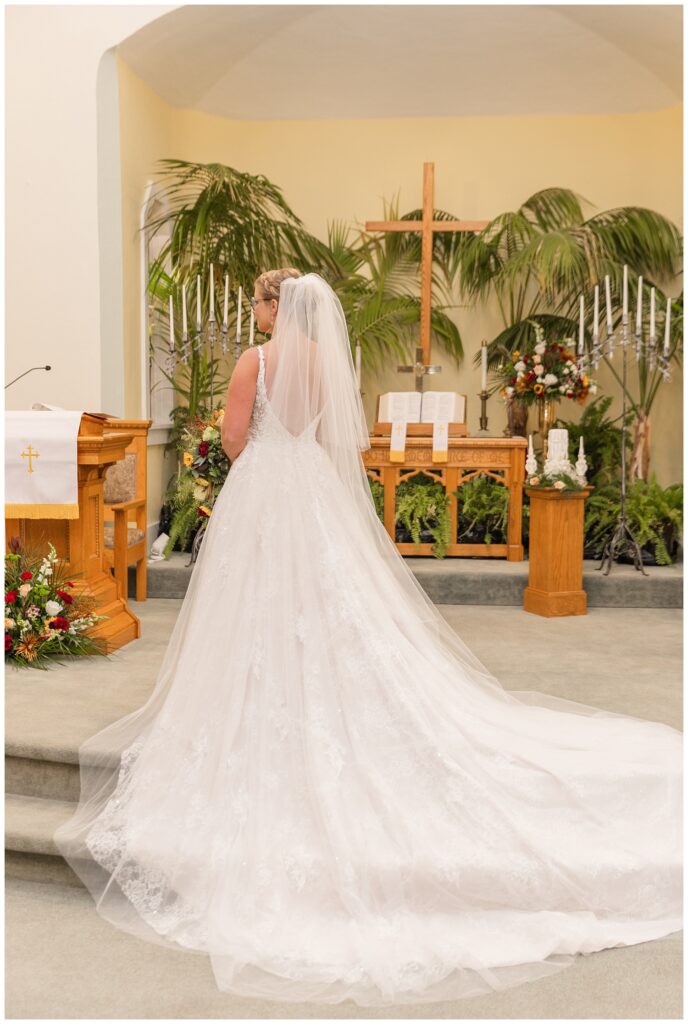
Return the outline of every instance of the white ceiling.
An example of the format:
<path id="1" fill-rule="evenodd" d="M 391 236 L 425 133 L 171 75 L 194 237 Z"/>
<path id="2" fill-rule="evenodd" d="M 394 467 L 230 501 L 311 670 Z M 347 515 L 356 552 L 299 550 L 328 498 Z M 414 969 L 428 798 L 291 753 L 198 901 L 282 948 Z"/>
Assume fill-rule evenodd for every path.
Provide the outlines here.
<path id="1" fill-rule="evenodd" d="M 127 64 L 171 105 L 235 119 L 298 119 L 618 113 L 660 110 L 682 102 L 682 5 L 188 5 L 169 10 L 119 44 L 118 51 Z"/>

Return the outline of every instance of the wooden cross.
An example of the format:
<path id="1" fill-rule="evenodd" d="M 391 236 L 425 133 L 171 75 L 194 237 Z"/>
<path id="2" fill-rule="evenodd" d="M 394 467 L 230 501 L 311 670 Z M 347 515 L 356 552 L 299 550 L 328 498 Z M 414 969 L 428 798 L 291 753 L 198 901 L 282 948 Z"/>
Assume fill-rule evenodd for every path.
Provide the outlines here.
<path id="1" fill-rule="evenodd" d="M 29 463 L 28 472 L 33 472 L 32 460 L 35 458 L 40 457 L 40 453 L 33 450 L 31 444 L 29 444 L 28 449 L 30 450 L 20 453 L 22 457 L 28 457 Z"/>
<path id="2" fill-rule="evenodd" d="M 424 162 L 423 167 L 423 202 L 422 219 L 417 221 L 367 221 L 365 225 L 367 231 L 422 232 L 421 267 L 421 341 L 420 348 L 423 373 L 419 375 L 418 360 L 415 366 L 399 368 L 405 372 L 416 371 L 416 390 L 422 390 L 422 380 L 425 372 L 438 372 L 440 367 L 430 367 L 431 308 L 432 256 L 434 232 L 480 231 L 488 225 L 488 221 L 434 220 L 434 162 Z M 420 375 L 420 387 L 418 381 Z"/>

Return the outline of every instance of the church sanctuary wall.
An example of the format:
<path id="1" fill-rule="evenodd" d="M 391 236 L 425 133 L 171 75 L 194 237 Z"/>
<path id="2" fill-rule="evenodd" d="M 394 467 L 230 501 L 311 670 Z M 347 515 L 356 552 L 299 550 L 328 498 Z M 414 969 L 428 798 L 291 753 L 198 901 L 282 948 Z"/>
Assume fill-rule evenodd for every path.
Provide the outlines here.
<path id="1" fill-rule="evenodd" d="M 399 211 L 403 213 L 421 204 L 422 163 L 435 161 L 435 205 L 465 219 L 487 219 L 517 206 L 537 190 L 552 186 L 569 187 L 596 206 L 583 208 L 586 216 L 623 205 L 647 206 L 672 219 L 682 229 L 682 106 L 656 112 L 607 116 L 368 119 L 325 121 L 231 121 L 188 110 L 168 111 L 174 145 L 161 155 L 204 162 L 221 161 L 246 172 L 264 174 L 282 188 L 286 199 L 312 232 L 325 239 L 328 220 L 342 219 L 354 225 L 383 217 L 383 200 L 399 195 Z M 483 337 L 491 338 L 502 328 L 495 300 L 476 309 L 456 309 L 452 313 L 462 333 L 466 357 L 458 368 L 434 342 L 431 361 L 443 364 L 442 374 L 433 377 L 429 386 L 467 393 L 469 431 L 478 430 L 480 373 L 471 363 Z M 152 152 L 140 111 L 145 107 L 149 117 L 163 108 L 154 102 L 146 86 L 123 64 L 122 117 L 123 188 L 126 196 L 140 195 L 148 170 L 142 157 Z M 673 381 L 662 387 L 653 407 L 652 466 L 663 486 L 682 479 L 682 376 L 673 366 Z M 377 394 L 409 384 L 392 364 L 382 373 L 363 372 L 364 403 L 369 424 L 373 422 Z M 620 414 L 620 399 L 611 372 L 600 366 L 600 389 L 616 396 L 609 415 Z M 489 402 L 490 431 L 501 434 L 506 422 L 502 402 L 496 397 Z M 572 401 L 559 404 L 559 414 L 577 421 L 583 409 Z M 135 247 L 125 247 L 125 280 L 135 284 L 138 275 L 126 266 L 126 258 L 137 259 Z M 125 200 L 125 233 L 131 234 L 135 206 L 128 225 Z M 137 344 L 132 322 L 127 342 Z M 137 352 L 130 353 L 131 365 L 138 364 Z"/>
<path id="2" fill-rule="evenodd" d="M 5 370 L 7 382 L 31 366 L 51 365 L 52 370 L 31 372 L 6 392 L 6 409 L 28 409 L 35 400 L 70 408 L 104 411 L 117 415 L 142 415 L 139 400 L 133 401 L 133 382 L 126 377 L 124 322 L 129 293 L 123 286 L 123 205 L 128 202 L 127 183 L 121 183 L 118 94 L 115 48 L 120 41 L 175 6 L 82 6 L 14 5 L 6 8 L 6 247 Z M 157 480 L 161 469 L 149 461 L 149 479 Z M 156 520 L 159 506 L 150 504 L 150 512 Z"/>

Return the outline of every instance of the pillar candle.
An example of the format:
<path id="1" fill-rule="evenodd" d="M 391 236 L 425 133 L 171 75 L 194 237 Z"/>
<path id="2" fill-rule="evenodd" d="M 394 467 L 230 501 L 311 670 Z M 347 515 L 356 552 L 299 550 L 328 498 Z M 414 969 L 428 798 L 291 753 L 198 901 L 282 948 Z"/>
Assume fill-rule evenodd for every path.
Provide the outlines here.
<path id="1" fill-rule="evenodd" d="M 175 346 L 174 331 L 173 297 L 170 293 L 169 302 L 169 345 L 170 351 L 174 351 Z"/>
<path id="2" fill-rule="evenodd" d="M 609 275 L 605 275 L 606 303 L 606 310 L 607 326 L 608 332 L 612 332 L 612 318 L 611 305 L 610 282 Z"/>
<path id="3" fill-rule="evenodd" d="M 671 302 L 671 298 L 667 296 L 667 304 L 665 326 L 664 353 L 665 357 L 669 354 L 670 344 L 670 322 Z"/>
<path id="4" fill-rule="evenodd" d="M 487 391 L 487 344 L 484 339 L 481 343 L 481 387 L 482 391 Z"/>
<path id="5" fill-rule="evenodd" d="M 187 312 L 186 289 L 186 285 L 184 283 L 183 288 L 183 334 L 186 335 L 188 334 Z"/>
<path id="6" fill-rule="evenodd" d="M 584 348 L 584 296 L 581 294 L 579 302 L 580 303 L 579 308 L 580 315 L 579 322 L 579 331 L 578 354 L 583 354 Z"/>
<path id="7" fill-rule="evenodd" d="M 211 261 L 210 268 L 210 307 L 209 311 L 210 313 L 210 317 L 214 319 L 214 278 L 213 265 Z"/>
<path id="8" fill-rule="evenodd" d="M 655 303 L 655 287 L 652 287 L 651 291 L 650 310 L 650 334 L 651 338 L 656 338 L 656 326 Z"/>
<path id="9" fill-rule="evenodd" d="M 225 276 L 224 309 L 224 313 L 223 322 L 226 327 L 228 318 L 228 285 L 229 277 L 227 273 Z"/>

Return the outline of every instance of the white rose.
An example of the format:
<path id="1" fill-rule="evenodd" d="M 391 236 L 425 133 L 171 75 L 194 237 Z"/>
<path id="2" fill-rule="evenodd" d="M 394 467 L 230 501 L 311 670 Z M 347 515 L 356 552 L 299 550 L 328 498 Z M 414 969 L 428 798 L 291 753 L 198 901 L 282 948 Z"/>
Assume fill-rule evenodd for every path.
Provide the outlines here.
<path id="1" fill-rule="evenodd" d="M 557 489 L 560 490 L 564 489 L 566 485 L 564 481 L 558 480 L 559 481 L 555 481 L 553 486 Z"/>
<path id="2" fill-rule="evenodd" d="M 547 373 L 543 379 L 544 386 L 550 386 L 558 384 L 558 379 L 555 374 Z"/>
<path id="3" fill-rule="evenodd" d="M 571 368 L 569 365 L 565 365 L 564 368 L 564 373 L 569 373 L 571 372 Z"/>
<path id="4" fill-rule="evenodd" d="M 544 354 L 546 347 L 545 343 L 542 343 L 542 342 L 535 345 L 535 350 L 533 351 L 539 355 L 540 355 Z"/>
<path id="5" fill-rule="evenodd" d="M 526 367 L 525 363 L 520 359 L 518 362 L 514 364 L 514 368 L 518 373 L 522 373 L 525 371 Z"/>
<path id="6" fill-rule="evenodd" d="M 506 392 L 508 396 L 512 396 L 514 392 L 515 389 L 511 386 L 507 386 L 506 388 Z"/>
<path id="7" fill-rule="evenodd" d="M 53 616 L 58 614 L 62 609 L 62 605 L 58 602 L 53 600 L 49 600 L 46 604 L 45 608 L 48 615 Z"/>
<path id="8" fill-rule="evenodd" d="M 19 593 L 22 598 L 27 596 L 31 589 L 31 584 L 27 582 L 23 584 L 19 587 Z"/>
<path id="9" fill-rule="evenodd" d="M 540 376 L 545 372 L 545 368 L 542 364 L 538 364 L 534 366 L 534 371 L 536 375 Z"/>
<path id="10" fill-rule="evenodd" d="M 211 440 L 215 436 L 216 432 L 214 427 L 209 426 L 204 429 L 202 436 L 202 440 Z"/>
<path id="11" fill-rule="evenodd" d="M 563 393 L 564 392 L 566 391 L 566 387 L 565 385 L 561 385 L 559 388 L 559 391 Z"/>
<path id="12" fill-rule="evenodd" d="M 533 356 L 533 362 L 538 365 L 541 361 L 541 355 L 537 354 Z"/>

